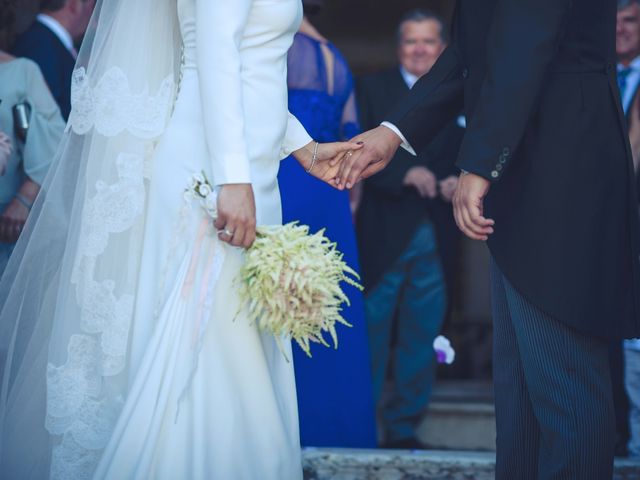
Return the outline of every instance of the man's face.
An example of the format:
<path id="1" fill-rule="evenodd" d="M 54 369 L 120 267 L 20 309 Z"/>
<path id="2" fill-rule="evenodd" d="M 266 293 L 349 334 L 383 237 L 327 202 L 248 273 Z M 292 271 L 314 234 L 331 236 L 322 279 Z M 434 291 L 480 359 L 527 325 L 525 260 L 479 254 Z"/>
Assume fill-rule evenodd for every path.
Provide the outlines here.
<path id="1" fill-rule="evenodd" d="M 616 48 L 619 59 L 622 63 L 627 64 L 640 55 L 640 8 L 636 2 L 627 7 L 619 10 L 617 14 Z"/>
<path id="2" fill-rule="evenodd" d="M 419 21 L 408 21 L 403 24 L 401 28 L 401 36 L 398 50 L 399 60 L 404 69 L 415 76 L 420 77 L 428 72 L 432 67 L 444 49 L 445 45 L 441 37 L 441 31 L 440 24 L 434 20 Z"/>
<path id="3" fill-rule="evenodd" d="M 71 0 L 73 3 L 74 24 L 73 29 L 70 33 L 76 39 L 82 37 L 85 33 L 89 24 L 91 16 L 96 4 L 96 0 Z"/>

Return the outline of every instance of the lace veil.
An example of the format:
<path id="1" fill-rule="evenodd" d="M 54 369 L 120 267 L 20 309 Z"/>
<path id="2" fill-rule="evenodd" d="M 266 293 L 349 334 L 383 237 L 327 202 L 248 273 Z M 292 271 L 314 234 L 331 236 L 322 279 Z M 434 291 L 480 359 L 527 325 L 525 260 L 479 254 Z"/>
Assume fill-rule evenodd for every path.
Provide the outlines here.
<path id="1" fill-rule="evenodd" d="M 128 372 L 128 341 L 141 253 L 147 187 L 155 145 L 171 114 L 179 68 L 181 42 L 175 0 L 99 0 L 73 76 L 72 109 L 66 133 L 24 231 L 0 283 L 0 365 L 2 380 L 0 395 L 0 478 L 91 478 L 117 418 L 127 392 Z"/>

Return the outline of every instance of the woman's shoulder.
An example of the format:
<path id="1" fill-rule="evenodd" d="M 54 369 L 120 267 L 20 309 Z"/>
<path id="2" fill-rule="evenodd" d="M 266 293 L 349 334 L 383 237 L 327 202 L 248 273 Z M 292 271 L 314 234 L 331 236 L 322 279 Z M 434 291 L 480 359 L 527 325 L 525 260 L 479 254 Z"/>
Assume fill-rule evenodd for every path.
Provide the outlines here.
<path id="1" fill-rule="evenodd" d="M 35 76 L 42 77 L 41 71 L 37 63 L 30 59 L 22 57 L 12 57 L 6 60 L 8 61 L 0 62 L 0 68 L 6 71 L 10 71 L 17 75 L 21 75 L 27 78 Z"/>

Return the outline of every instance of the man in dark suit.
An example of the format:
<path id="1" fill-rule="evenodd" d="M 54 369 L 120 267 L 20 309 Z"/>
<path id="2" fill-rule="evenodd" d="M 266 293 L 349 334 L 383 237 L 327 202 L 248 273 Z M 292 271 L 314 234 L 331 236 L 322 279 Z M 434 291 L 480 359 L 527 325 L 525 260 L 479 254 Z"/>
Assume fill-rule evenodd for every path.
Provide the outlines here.
<path id="1" fill-rule="evenodd" d="M 494 328 L 494 380 L 496 392 L 497 479 L 540 478 L 605 479 L 612 477 L 615 429 L 607 346 L 610 340 L 640 335 L 640 226 L 632 160 L 616 78 L 615 34 L 616 3 L 609 0 L 459 0 L 455 9 L 453 41 L 430 72 L 422 78 L 382 125 L 356 139 L 365 143 L 364 148 L 345 158 L 334 184 L 348 187 L 385 167 L 400 144 L 417 152 L 423 151 L 437 132 L 464 107 L 468 122 L 457 165 L 463 170 L 454 199 L 454 213 L 460 229 L 471 238 L 487 241 L 491 251 Z"/>
<path id="2" fill-rule="evenodd" d="M 66 121 L 71 109 L 70 95 L 71 91 L 71 79 L 77 55 L 74 43 L 84 35 L 97 0 L 43 0 L 41 4 L 41 12 L 31 26 L 23 33 L 17 37 L 12 49 L 12 53 L 17 56 L 30 58 L 38 64 Z"/>
<path id="3" fill-rule="evenodd" d="M 462 136 L 462 128 L 452 121 L 437 140 L 416 159 L 404 150 L 398 151 L 388 168 L 365 182 L 357 219 L 360 258 L 366 295 L 365 299 L 372 365 L 374 394 L 384 420 L 384 446 L 388 448 L 417 448 L 421 446 L 416 438 L 415 431 L 430 397 L 434 376 L 434 355 L 430 348 L 442 325 L 447 297 L 440 253 L 440 238 L 451 236 L 449 223 L 435 225 L 429 211 L 430 205 L 440 215 L 446 200 L 450 203 L 457 177 L 454 163 Z M 361 125 L 365 130 L 379 125 L 389 111 L 433 65 L 446 46 L 444 21 L 429 12 L 416 11 L 408 14 L 401 20 L 398 30 L 398 47 L 399 67 L 359 79 L 356 88 Z M 388 364 L 393 365 L 393 387 L 384 405 L 380 404 Z M 452 241 L 445 242 L 444 246 L 453 249 L 457 236 L 454 232 Z"/>
<path id="4" fill-rule="evenodd" d="M 629 124 L 629 131 L 636 172 L 638 177 L 638 158 L 640 154 L 640 99 L 638 95 L 640 88 L 640 0 L 618 0 L 616 47 L 618 58 L 618 80 L 623 108 Z M 611 352 L 612 377 L 618 429 L 618 440 L 628 440 L 628 453 L 634 457 L 640 457 L 640 339 L 625 340 L 624 354 L 618 343 L 614 343 Z M 619 378 L 624 375 L 626 385 L 626 393 L 615 388 L 619 385 Z"/>

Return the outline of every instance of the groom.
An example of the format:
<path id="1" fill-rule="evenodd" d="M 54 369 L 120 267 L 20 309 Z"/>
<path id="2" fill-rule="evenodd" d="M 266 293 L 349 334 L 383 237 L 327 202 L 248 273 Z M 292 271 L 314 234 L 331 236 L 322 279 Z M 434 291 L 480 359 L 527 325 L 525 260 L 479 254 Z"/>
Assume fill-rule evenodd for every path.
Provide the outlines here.
<path id="1" fill-rule="evenodd" d="M 384 168 L 400 144 L 414 154 L 423 150 L 439 130 L 463 108 L 469 121 L 457 164 L 463 170 L 454 202 L 456 223 L 472 239 L 487 240 L 492 256 L 492 301 L 494 321 L 494 371 L 497 431 L 496 479 L 611 479 L 613 463 L 614 423 L 607 355 L 608 340 L 640 335 L 640 231 L 632 164 L 615 77 L 615 37 L 616 3 L 610 0 L 458 0 L 454 19 L 453 42 L 433 68 L 396 107 L 381 126 L 355 139 L 365 143 L 364 148 L 345 160 L 335 181 L 341 189 Z"/>

